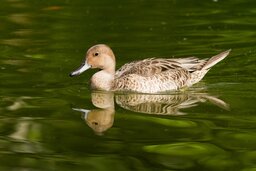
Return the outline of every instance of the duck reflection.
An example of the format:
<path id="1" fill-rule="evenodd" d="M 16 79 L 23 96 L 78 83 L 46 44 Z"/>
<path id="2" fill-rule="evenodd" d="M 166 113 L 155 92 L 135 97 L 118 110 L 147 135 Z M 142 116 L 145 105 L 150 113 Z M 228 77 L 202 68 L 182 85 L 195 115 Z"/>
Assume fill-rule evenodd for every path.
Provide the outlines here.
<path id="1" fill-rule="evenodd" d="M 83 113 L 82 118 L 83 119 L 84 119 L 88 126 L 92 128 L 96 134 L 100 135 L 104 132 L 111 127 L 112 127 L 114 120 L 115 109 L 114 108 L 114 95 L 113 93 L 105 92 L 93 92 L 91 95 L 91 100 L 94 106 L 98 108 L 99 109 L 94 109 L 90 110 L 84 109 L 73 108 L 73 110 L 79 111 Z"/>
<path id="2" fill-rule="evenodd" d="M 229 106 L 222 100 L 216 97 L 210 95 L 206 93 L 186 92 L 178 92 L 174 94 L 140 94 L 136 93 L 116 94 L 109 92 L 91 92 L 91 100 L 93 104 L 98 109 L 92 109 L 92 110 L 73 108 L 74 110 L 79 111 L 83 113 L 83 118 L 88 125 L 90 127 L 99 135 L 106 131 L 108 129 L 112 127 L 114 121 L 115 107 L 114 100 L 117 105 L 125 109 L 130 111 L 148 114 L 165 115 L 183 115 L 187 114 L 181 111 L 183 109 L 190 108 L 196 106 L 201 103 L 207 102 L 207 101 L 223 109 L 228 110 Z"/>
<path id="3" fill-rule="evenodd" d="M 228 105 L 223 101 L 213 96 L 203 93 L 196 93 L 182 92 L 184 93 L 170 94 L 160 94 L 156 95 L 148 94 L 120 94 L 115 96 L 116 103 L 123 108 L 132 111 L 136 112 L 149 114 L 168 115 L 182 115 L 187 114 L 179 110 L 189 108 L 196 106 L 200 103 L 208 101 L 224 109 L 228 109 Z"/>

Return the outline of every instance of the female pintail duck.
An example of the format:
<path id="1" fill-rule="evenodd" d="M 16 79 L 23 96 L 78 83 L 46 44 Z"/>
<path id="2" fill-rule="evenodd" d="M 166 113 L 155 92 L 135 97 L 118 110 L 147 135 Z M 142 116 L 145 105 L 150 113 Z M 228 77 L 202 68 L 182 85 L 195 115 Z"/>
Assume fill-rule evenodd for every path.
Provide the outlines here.
<path id="1" fill-rule="evenodd" d="M 195 57 L 179 58 L 173 59 L 155 58 L 151 58 L 132 62 L 124 65 L 119 69 L 115 71 L 116 62 L 114 53 L 109 46 L 103 44 L 99 44 L 90 48 L 86 53 L 85 60 L 79 68 L 71 73 L 70 72 L 70 76 L 75 76 L 80 74 L 90 68 L 97 68 L 102 69 L 93 75 L 91 79 L 91 88 L 93 89 L 109 91 L 132 91 L 146 93 L 154 93 L 172 90 L 177 90 L 184 87 L 188 87 L 200 81 L 209 70 L 213 66 L 223 59 L 229 54 L 230 50 L 228 50 L 210 58 L 211 59 L 199 59 Z"/>

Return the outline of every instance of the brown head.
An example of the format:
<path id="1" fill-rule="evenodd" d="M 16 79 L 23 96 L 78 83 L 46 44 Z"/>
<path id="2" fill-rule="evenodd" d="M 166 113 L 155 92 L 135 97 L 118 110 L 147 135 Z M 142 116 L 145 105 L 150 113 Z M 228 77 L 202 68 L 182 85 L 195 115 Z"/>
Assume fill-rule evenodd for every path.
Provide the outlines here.
<path id="1" fill-rule="evenodd" d="M 98 68 L 110 73 L 113 74 L 115 73 L 115 57 L 113 52 L 109 46 L 102 44 L 97 44 L 99 45 L 92 46 L 87 52 L 85 58 L 85 60 L 80 67 L 76 70 L 70 73 L 70 76 L 74 76 L 78 75 L 87 70 L 90 68 Z"/>

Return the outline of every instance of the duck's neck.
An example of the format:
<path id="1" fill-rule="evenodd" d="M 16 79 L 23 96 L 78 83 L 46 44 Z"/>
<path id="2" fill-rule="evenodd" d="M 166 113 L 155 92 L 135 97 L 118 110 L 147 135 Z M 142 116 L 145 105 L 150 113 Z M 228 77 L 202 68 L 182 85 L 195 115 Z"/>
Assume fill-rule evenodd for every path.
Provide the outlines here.
<path id="1" fill-rule="evenodd" d="M 113 60 L 105 60 L 104 62 L 104 66 L 99 68 L 103 69 L 102 70 L 94 74 L 91 79 L 91 88 L 94 89 L 99 90 L 103 90 L 108 91 L 112 89 L 114 81 L 115 71 L 115 61 L 113 57 Z"/>
<path id="2" fill-rule="evenodd" d="M 102 70 L 94 74 L 91 79 L 91 87 L 92 89 L 108 91 L 111 90 L 113 85 L 114 79 L 115 70 L 111 71 L 113 70 L 104 70 L 106 69 Z"/>
<path id="3" fill-rule="evenodd" d="M 112 75 L 115 75 L 115 67 L 116 63 L 115 65 L 115 60 L 107 60 L 106 59 L 105 64 L 103 68 L 104 71 Z"/>

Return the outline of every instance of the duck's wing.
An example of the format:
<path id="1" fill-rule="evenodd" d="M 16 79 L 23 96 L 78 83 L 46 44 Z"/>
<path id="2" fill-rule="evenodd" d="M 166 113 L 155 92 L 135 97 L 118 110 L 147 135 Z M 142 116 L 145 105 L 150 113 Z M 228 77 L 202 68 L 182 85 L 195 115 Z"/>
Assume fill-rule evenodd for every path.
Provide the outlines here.
<path id="1" fill-rule="evenodd" d="M 224 59 L 230 52 L 232 50 L 228 50 L 221 53 L 210 58 L 200 59 L 196 57 L 174 58 L 150 58 L 138 61 L 133 62 L 126 64 L 119 69 L 116 73 L 116 78 L 129 74 L 137 74 L 143 76 L 150 76 L 161 73 L 166 71 L 175 69 L 179 68 L 183 68 L 191 73 L 199 70 L 208 70 L 217 63 Z"/>
<path id="2" fill-rule="evenodd" d="M 225 58 L 230 53 L 231 49 L 229 49 L 214 56 L 210 58 L 200 59 L 199 59 L 195 57 L 184 58 L 174 59 L 176 61 L 181 64 L 181 67 L 186 69 L 190 72 L 192 72 L 200 70 L 208 70 L 216 64 Z"/>
<path id="3" fill-rule="evenodd" d="M 130 74 L 136 74 L 147 77 L 147 76 L 151 76 L 157 74 L 171 69 L 180 68 L 180 63 L 175 61 L 175 60 L 170 59 L 158 58 L 151 58 L 142 60 L 139 61 L 135 61 L 124 65 L 119 69 L 118 69 L 116 73 L 116 77 L 119 77 L 124 76 Z"/>
<path id="4" fill-rule="evenodd" d="M 178 69 L 179 68 L 183 68 L 189 71 L 190 72 L 200 69 L 205 65 L 206 61 L 205 59 L 201 60 L 195 57 L 188 57 L 186 58 L 175 58 L 171 59 L 159 58 L 151 58 L 138 61 L 131 62 L 124 65 L 119 69 L 116 72 L 116 78 L 117 78 L 130 74 L 137 74 L 143 76 L 150 76 L 164 72 L 168 70 Z"/>
<path id="5" fill-rule="evenodd" d="M 196 57 L 188 57 L 184 58 L 177 58 L 172 60 L 174 60 L 180 64 L 179 66 L 182 68 L 183 68 L 189 71 L 189 72 L 193 72 L 199 70 L 201 70 L 205 64 L 206 64 L 208 59 L 207 58 L 205 59 L 200 59 Z"/>

